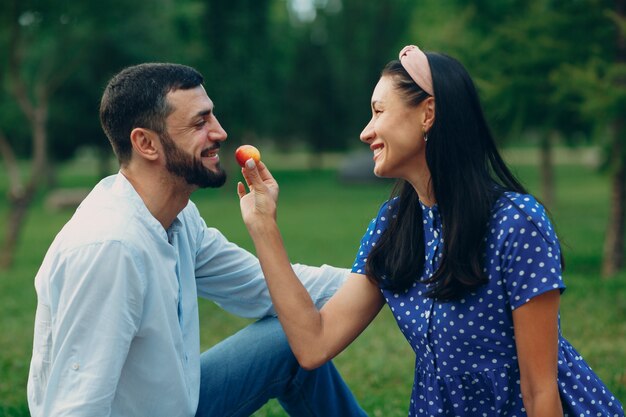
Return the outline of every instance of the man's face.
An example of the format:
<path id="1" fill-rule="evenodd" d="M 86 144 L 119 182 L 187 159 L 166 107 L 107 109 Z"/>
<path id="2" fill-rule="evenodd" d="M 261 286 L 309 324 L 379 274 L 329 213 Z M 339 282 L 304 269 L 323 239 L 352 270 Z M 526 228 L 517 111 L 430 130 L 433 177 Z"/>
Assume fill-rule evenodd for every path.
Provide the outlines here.
<path id="1" fill-rule="evenodd" d="M 220 187 L 225 183 L 226 177 L 226 173 L 218 162 L 211 168 L 206 167 L 203 163 L 202 159 L 186 152 L 176 145 L 169 134 L 165 133 L 159 136 L 166 155 L 166 169 L 172 174 L 184 179 L 190 185 L 195 185 L 201 188 L 216 188 Z M 205 152 L 217 152 L 216 148 Z"/>
<path id="2" fill-rule="evenodd" d="M 166 155 L 166 167 L 169 172 L 178 177 L 182 178 L 190 185 L 195 185 L 201 188 L 216 188 L 224 185 L 226 178 L 226 173 L 220 165 L 218 152 L 221 144 L 228 136 L 219 123 L 213 112 L 214 106 L 201 85 L 193 89 L 183 90 L 178 90 L 168 93 L 167 100 L 174 110 L 166 119 L 166 131 L 159 136 Z"/>

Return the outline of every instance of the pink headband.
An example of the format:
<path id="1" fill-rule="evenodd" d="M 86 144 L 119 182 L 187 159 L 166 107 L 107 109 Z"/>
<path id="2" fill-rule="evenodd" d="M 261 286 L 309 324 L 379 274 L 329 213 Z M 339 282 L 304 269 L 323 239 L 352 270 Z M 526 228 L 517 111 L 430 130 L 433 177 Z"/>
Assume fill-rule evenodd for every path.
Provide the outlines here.
<path id="1" fill-rule="evenodd" d="M 401 50 L 399 57 L 401 64 L 418 86 L 422 88 L 427 93 L 432 96 L 434 95 L 431 72 L 427 57 L 424 52 L 414 45 L 408 45 Z"/>

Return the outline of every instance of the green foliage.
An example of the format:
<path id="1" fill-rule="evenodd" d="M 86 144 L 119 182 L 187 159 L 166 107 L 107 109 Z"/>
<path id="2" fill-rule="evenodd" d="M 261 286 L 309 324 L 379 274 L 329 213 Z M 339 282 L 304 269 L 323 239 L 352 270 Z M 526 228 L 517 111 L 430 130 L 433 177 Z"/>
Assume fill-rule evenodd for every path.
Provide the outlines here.
<path id="1" fill-rule="evenodd" d="M 317 19 L 306 27 L 300 40 L 291 86 L 288 92 L 287 106 L 295 111 L 296 117 L 290 120 L 289 131 L 292 135 L 305 139 L 312 151 L 319 152 L 326 149 L 346 149 L 366 124 L 370 116 L 369 104 L 372 91 L 385 64 L 392 59 L 397 59 L 397 53 L 405 43 L 412 11 L 416 7 L 412 1 L 398 0 L 382 2 L 364 2 L 357 0 L 342 0 L 341 8 L 319 9 Z"/>
<path id="2" fill-rule="evenodd" d="M 183 3 L 180 8 L 173 8 L 170 1 L 162 0 L 143 2 L 129 2 L 114 0 L 106 0 L 89 6 L 77 19 L 87 28 L 82 44 L 70 43 L 69 47 L 81 54 L 81 65 L 75 69 L 71 77 L 62 86 L 51 110 L 50 125 L 51 139 L 49 149 L 53 158 L 63 160 L 74 156 L 76 150 L 86 146 L 109 150 L 109 145 L 99 125 L 98 112 L 100 97 L 106 83 L 112 75 L 126 66 L 148 61 L 173 61 L 184 62 L 183 53 L 189 51 L 188 56 L 193 56 L 193 42 L 187 47 L 181 45 L 177 37 L 176 29 L 182 29 L 174 24 L 187 9 Z"/>
<path id="3" fill-rule="evenodd" d="M 30 132 L 23 113 L 18 107 L 12 92 L 16 85 L 9 76 L 9 54 L 15 54 L 18 73 L 28 88 L 27 95 L 38 105 L 38 91 L 45 87 L 49 92 L 45 95 L 50 98 L 50 113 L 48 129 L 50 139 L 48 148 L 51 156 L 60 160 L 72 157 L 77 148 L 88 146 L 108 146 L 100 129 L 97 114 L 101 91 L 111 75 L 125 66 L 144 61 L 169 60 L 180 61 L 183 54 L 194 55 L 193 42 L 187 47 L 181 44 L 176 32 L 179 27 L 173 24 L 190 8 L 186 4 L 176 8 L 167 0 L 129 2 L 117 0 L 106 0 L 94 2 L 21 1 L 2 2 L 3 25 L 0 29 L 1 48 L 5 52 L 0 59 L 2 82 L 5 92 L 0 95 L 0 109 L 5 110 L 0 117 L 0 127 L 6 134 L 20 157 L 29 155 Z"/>
<path id="4" fill-rule="evenodd" d="M 583 66 L 577 66 L 569 64 L 564 65 L 559 73 L 553 77 L 560 80 L 559 99 L 564 98 L 568 95 L 578 97 L 580 103 L 579 110 L 586 118 L 596 120 L 600 123 L 606 124 L 619 117 L 623 117 L 623 111 L 626 107 L 626 81 L 626 63 L 611 63 L 598 58 L 592 58 Z"/>
<path id="5" fill-rule="evenodd" d="M 566 97 L 557 94 L 560 82 L 565 81 L 559 74 L 564 65 L 579 66 L 593 54 L 608 55 L 607 38 L 612 33 L 607 28 L 605 13 L 608 3 L 591 0 L 575 2 L 544 0 L 536 0 L 528 2 L 514 2 L 498 3 L 485 1 L 470 7 L 475 12 L 471 23 L 476 23 L 482 34 L 479 42 L 468 58 L 471 67 L 475 69 L 475 78 L 483 96 L 487 113 L 498 136 L 519 138 L 524 132 L 558 132 L 564 140 L 570 142 L 581 137 L 588 136 L 592 126 L 591 121 L 582 117 L 579 110 L 580 100 L 573 100 L 571 95 Z M 485 26 L 491 20 L 491 25 Z"/>
<path id="6" fill-rule="evenodd" d="M 599 122 L 587 116 L 588 95 L 581 95 L 575 81 L 592 73 L 610 83 L 624 70 L 608 68 L 616 26 L 625 25 L 610 9 L 612 3 L 607 0 L 560 1 L 556 0 L 508 1 L 410 1 L 364 2 L 357 0 L 312 1 L 316 14 L 315 20 L 298 20 L 288 0 L 275 0 L 214 2 L 207 0 L 141 1 L 104 0 L 99 2 L 11 1 L 2 3 L 1 45 L 8 45 L 10 23 L 18 20 L 24 50 L 22 72 L 32 86 L 35 80 L 72 71 L 52 100 L 49 124 L 51 155 L 58 160 L 71 157 L 80 146 L 108 147 L 96 117 L 100 94 L 108 78 L 124 66 L 146 61 L 174 61 L 195 66 L 205 75 L 208 94 L 215 101 L 218 115 L 234 144 L 272 140 L 287 150 L 304 141 L 314 152 L 347 148 L 369 119 L 368 101 L 381 69 L 405 44 L 414 43 L 428 50 L 439 50 L 459 58 L 470 69 L 482 95 L 487 114 L 499 136 L 519 137 L 526 130 L 556 130 L 565 138 L 588 137 L 592 125 Z M 29 155 L 29 133 L 14 100 L 7 93 L 0 96 L 0 124 L 21 156 Z M 618 112 L 624 100 L 611 100 L 618 92 L 609 88 L 594 96 L 599 106 Z M 5 89 L 12 86 L 6 75 L 6 56 L 1 56 L 0 73 Z"/>
<path id="7" fill-rule="evenodd" d="M 279 53 L 281 46 L 290 44 L 287 33 L 280 33 L 280 39 L 270 28 L 270 22 L 275 30 L 283 30 L 285 26 L 276 16 L 270 16 L 272 1 L 268 0 L 249 1 L 241 0 L 224 2 L 204 1 L 204 12 L 199 16 L 203 23 L 200 34 L 205 44 L 204 56 L 198 60 L 199 67 L 205 75 L 208 94 L 214 99 L 218 116 L 235 143 L 255 142 L 257 137 L 268 132 L 278 118 L 271 111 L 276 109 L 276 99 L 280 90 L 281 77 L 275 75 L 281 73 L 285 64 L 282 60 L 283 56 Z"/>

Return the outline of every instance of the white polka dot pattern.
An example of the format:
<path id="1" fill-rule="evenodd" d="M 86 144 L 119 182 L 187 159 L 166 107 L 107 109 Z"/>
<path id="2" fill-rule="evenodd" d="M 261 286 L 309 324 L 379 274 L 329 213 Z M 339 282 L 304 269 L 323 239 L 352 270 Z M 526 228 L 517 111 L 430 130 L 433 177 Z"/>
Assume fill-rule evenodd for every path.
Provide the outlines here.
<path id="1" fill-rule="evenodd" d="M 453 302 L 440 302 L 424 296 L 428 288 L 418 281 L 407 291 L 400 293 L 381 289 L 400 329 L 416 353 L 415 374 L 409 416 L 526 416 L 521 397 L 520 380 L 513 329 L 512 311 L 539 294 L 555 289 L 565 290 L 561 275 L 560 250 L 558 240 L 543 207 L 532 196 L 506 192 L 495 204 L 485 238 L 484 270 L 489 279 L 487 284 Z M 623 408 L 565 338 L 560 336 L 558 384 L 566 416 L 624 416 Z M 425 246 L 425 267 L 420 276 L 422 280 L 431 276 L 438 268 L 444 244 L 441 217 L 437 206 L 429 207 L 422 205 Z M 363 275 L 368 254 L 395 215 L 398 198 L 384 204 L 364 235 L 352 271 Z"/>

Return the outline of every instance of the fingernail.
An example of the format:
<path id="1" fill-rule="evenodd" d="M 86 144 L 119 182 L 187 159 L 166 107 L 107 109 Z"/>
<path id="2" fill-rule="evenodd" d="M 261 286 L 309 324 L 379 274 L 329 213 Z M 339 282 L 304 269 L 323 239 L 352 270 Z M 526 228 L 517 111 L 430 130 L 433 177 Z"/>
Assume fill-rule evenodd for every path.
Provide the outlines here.
<path id="1" fill-rule="evenodd" d="M 246 161 L 246 167 L 249 169 L 254 169 L 255 167 L 255 161 L 251 158 Z"/>

